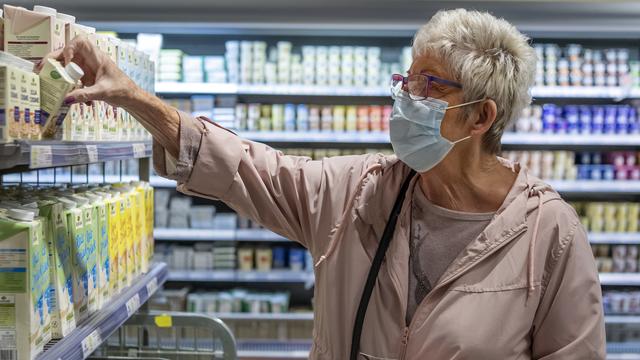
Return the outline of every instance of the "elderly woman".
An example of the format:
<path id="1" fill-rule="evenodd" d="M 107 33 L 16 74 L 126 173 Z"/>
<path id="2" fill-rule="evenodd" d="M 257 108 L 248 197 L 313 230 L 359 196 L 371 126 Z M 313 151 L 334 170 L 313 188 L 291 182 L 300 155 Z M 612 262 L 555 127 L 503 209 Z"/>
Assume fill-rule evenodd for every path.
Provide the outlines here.
<path id="1" fill-rule="evenodd" d="M 267 146 L 241 138 L 210 121 L 180 113 L 152 95 L 143 92 L 86 39 L 75 40 L 54 57 L 78 63 L 85 71 L 85 88 L 74 91 L 66 102 L 105 100 L 132 113 L 154 136 L 154 165 L 159 174 L 177 180 L 179 190 L 185 194 L 222 200 L 237 212 L 308 248 L 316 261 L 315 318 L 311 359 L 605 359 L 605 340 L 600 283 L 586 235 L 574 210 L 552 189 L 521 166 L 498 157 L 503 130 L 531 100 L 529 90 L 533 82 L 536 58 L 527 38 L 508 23 L 489 14 L 460 10 L 439 12 L 416 33 L 413 44 L 413 62 L 407 74 L 392 76 L 393 113 L 390 122 L 390 137 L 396 156 L 371 155 L 336 157 L 315 161 L 305 157 L 287 156 Z"/>

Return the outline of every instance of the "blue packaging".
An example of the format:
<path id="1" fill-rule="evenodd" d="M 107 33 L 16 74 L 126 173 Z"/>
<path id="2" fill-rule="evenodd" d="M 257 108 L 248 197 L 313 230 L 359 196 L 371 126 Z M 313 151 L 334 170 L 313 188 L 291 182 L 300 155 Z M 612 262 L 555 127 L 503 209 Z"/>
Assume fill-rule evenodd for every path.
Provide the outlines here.
<path id="1" fill-rule="evenodd" d="M 554 104 L 544 104 L 542 107 L 542 133 L 553 133 L 555 130 L 556 116 L 556 112 L 557 106 Z"/>
<path id="2" fill-rule="evenodd" d="M 299 104 L 297 107 L 296 111 L 297 115 L 296 120 L 296 126 L 298 131 L 309 131 L 309 111 L 308 107 L 304 104 Z"/>
<path id="3" fill-rule="evenodd" d="M 590 169 L 591 165 L 577 165 L 577 179 L 580 180 L 588 180 L 590 177 Z"/>
<path id="4" fill-rule="evenodd" d="M 594 134 L 602 134 L 605 120 L 604 121 L 605 114 L 605 110 L 603 106 L 593 106 L 592 109 L 592 121 L 591 126 L 593 135 Z"/>
<path id="5" fill-rule="evenodd" d="M 294 271 L 300 271 L 304 269 L 305 257 L 305 250 L 303 249 L 295 248 L 291 248 L 289 252 L 289 268 Z"/>
<path id="6" fill-rule="evenodd" d="M 579 112 L 577 106 L 566 106 L 564 110 L 565 110 L 565 114 L 564 118 L 566 122 L 566 132 L 569 134 L 578 134 L 579 130 Z"/>
<path id="7" fill-rule="evenodd" d="M 579 116 L 579 122 L 578 126 L 579 128 L 579 132 L 582 134 L 587 134 L 591 133 L 592 114 L 590 106 L 585 105 L 581 105 L 579 109 L 580 109 Z"/>
<path id="8" fill-rule="evenodd" d="M 604 180 L 614 180 L 615 176 L 615 166 L 611 165 L 601 165 L 600 168 L 601 168 L 602 178 Z"/>
<path id="9" fill-rule="evenodd" d="M 296 108 L 294 104 L 286 104 L 284 110 L 284 119 L 285 131 L 292 132 L 296 130 Z"/>
<path id="10" fill-rule="evenodd" d="M 628 127 L 630 118 L 629 117 L 631 107 L 627 105 L 623 105 L 618 107 L 617 111 L 615 131 L 616 134 L 626 134 Z"/>
<path id="11" fill-rule="evenodd" d="M 313 258 L 310 252 L 306 250 L 305 255 L 305 269 L 309 271 L 312 271 L 314 267 L 314 263 Z"/>
<path id="12" fill-rule="evenodd" d="M 277 269 L 281 269 L 286 267 L 286 248 L 282 246 L 276 246 L 272 248 L 273 266 L 273 268 Z"/>
<path id="13" fill-rule="evenodd" d="M 589 175 L 588 179 L 591 180 L 601 180 L 602 178 L 602 169 L 600 165 L 590 165 Z"/>
<path id="14" fill-rule="evenodd" d="M 604 135 L 605 134 L 614 134 L 615 132 L 617 112 L 617 106 L 613 105 L 609 105 L 611 106 L 606 106 L 605 111 L 603 130 Z"/>
<path id="15" fill-rule="evenodd" d="M 554 133 L 563 134 L 567 133 L 568 125 L 567 127 L 567 122 L 564 116 L 564 109 L 561 107 L 557 107 L 556 110 L 555 122 L 554 127 Z"/>

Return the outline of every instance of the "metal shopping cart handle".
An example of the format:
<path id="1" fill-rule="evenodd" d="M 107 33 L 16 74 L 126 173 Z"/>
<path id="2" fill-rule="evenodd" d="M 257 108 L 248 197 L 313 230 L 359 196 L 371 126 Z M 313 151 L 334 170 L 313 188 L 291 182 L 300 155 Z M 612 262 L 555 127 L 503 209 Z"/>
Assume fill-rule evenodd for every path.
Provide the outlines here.
<path id="1" fill-rule="evenodd" d="M 214 334 L 216 340 L 220 342 L 222 346 L 222 359 L 227 360 L 237 360 L 237 351 L 235 339 L 231 331 L 223 321 L 215 317 L 203 314 L 182 312 L 171 312 L 149 311 L 150 312 L 137 313 L 127 320 L 124 326 L 138 326 L 148 328 L 193 328 L 206 329 Z"/>

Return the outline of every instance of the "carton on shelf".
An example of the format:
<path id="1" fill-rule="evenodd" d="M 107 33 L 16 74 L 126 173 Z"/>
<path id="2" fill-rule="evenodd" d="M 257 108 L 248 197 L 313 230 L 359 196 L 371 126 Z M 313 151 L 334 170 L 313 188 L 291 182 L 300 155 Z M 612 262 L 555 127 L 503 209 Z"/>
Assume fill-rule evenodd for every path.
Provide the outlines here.
<path id="1" fill-rule="evenodd" d="M 72 241 L 68 235 L 67 210 L 75 206 L 75 203 L 63 199 L 52 197 L 46 199 L 39 202 L 41 216 L 45 218 L 48 234 L 46 238 L 48 245 L 51 286 L 50 293 L 52 339 L 59 339 L 70 334 L 76 327 L 74 312 L 72 287 L 73 273 L 71 253 Z"/>
<path id="2" fill-rule="evenodd" d="M 0 296 L 0 332 L 2 332 L 2 351 L 10 353 L 8 358 L 17 359 L 32 359 L 43 350 L 44 345 L 51 339 L 51 321 L 48 295 L 50 281 L 48 251 L 46 242 L 43 237 L 42 219 L 37 217 L 33 212 L 15 209 L 7 209 L 4 215 L 0 216 L 0 251 L 2 259 L 0 263 Z"/>
<path id="3" fill-rule="evenodd" d="M 56 18 L 56 14 L 33 11 L 5 4 L 4 7 L 4 50 L 22 58 L 35 62 L 41 60 L 46 54 L 63 48 L 65 44 L 64 29 L 64 23 Z"/>
<path id="4" fill-rule="evenodd" d="M 13 66 L 0 63 L 0 141 L 4 142 L 8 142 L 22 137 L 23 115 L 22 103 L 20 100 L 20 86 L 19 82 L 23 71 Z"/>

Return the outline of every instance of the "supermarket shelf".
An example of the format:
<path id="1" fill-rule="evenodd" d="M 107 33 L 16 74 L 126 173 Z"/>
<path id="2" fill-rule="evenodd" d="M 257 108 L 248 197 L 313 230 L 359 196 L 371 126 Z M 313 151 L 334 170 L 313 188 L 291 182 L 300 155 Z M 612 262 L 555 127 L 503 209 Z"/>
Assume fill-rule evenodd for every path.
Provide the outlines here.
<path id="1" fill-rule="evenodd" d="M 209 314 L 225 321 L 230 320 L 237 320 L 250 321 L 254 320 L 259 321 L 313 321 L 313 312 L 302 312 L 300 313 L 211 313 Z"/>
<path id="2" fill-rule="evenodd" d="M 330 131 L 322 132 L 318 131 L 298 132 L 283 132 L 279 131 L 259 132 L 253 132 L 245 131 L 237 133 L 240 137 L 255 141 L 270 143 L 290 143 L 311 144 L 324 143 L 337 145 L 344 144 L 357 144 L 386 145 L 390 145 L 389 134 L 385 132 L 336 132 Z"/>
<path id="3" fill-rule="evenodd" d="M 599 194 L 640 195 L 640 181 L 609 181 L 587 180 L 546 180 L 555 190 L 561 193 L 568 193 L 580 195 Z M 157 176 L 152 176 L 150 181 L 152 186 L 160 188 L 176 188 L 176 181 L 165 179 Z"/>
<path id="4" fill-rule="evenodd" d="M 0 171 L 4 172 L 55 167 L 77 165 L 135 158 L 145 158 L 151 156 L 152 149 L 150 141 L 102 142 L 73 142 L 51 141 L 24 141 L 20 140 L 12 143 L 6 143 L 0 144 Z"/>
<path id="5" fill-rule="evenodd" d="M 281 360 L 285 359 L 298 360 L 304 360 L 309 358 L 309 351 L 300 350 L 296 351 L 248 351 L 238 350 L 238 359 L 241 360 L 247 359 L 250 360 Z"/>
<path id="6" fill-rule="evenodd" d="M 90 316 L 84 323 L 79 325 L 70 335 L 51 345 L 47 345 L 46 350 L 35 359 L 40 360 L 52 360 L 63 359 L 68 360 L 85 359 L 104 341 L 147 301 L 152 294 L 165 282 L 168 273 L 166 263 L 157 263 L 152 265 L 150 271 L 136 280 L 134 284 L 115 297 L 102 309 Z"/>
<path id="7" fill-rule="evenodd" d="M 235 241 L 235 230 L 216 230 L 212 229 L 170 228 L 154 228 L 154 239 L 157 241 L 163 241 L 167 240 L 176 241 Z"/>
<path id="8" fill-rule="evenodd" d="M 640 233 L 592 233 L 594 232 L 588 234 L 588 239 L 591 244 L 604 244 L 623 245 L 640 244 Z"/>
<path id="9" fill-rule="evenodd" d="M 640 324 L 640 316 L 626 315 L 608 315 L 606 316 L 605 317 L 605 323 L 608 324 Z"/>
<path id="10" fill-rule="evenodd" d="M 380 97 L 390 97 L 390 91 L 387 86 L 375 87 L 334 86 L 298 85 L 283 85 L 259 84 L 255 85 L 220 83 L 192 83 L 170 82 L 157 82 L 155 88 L 157 94 L 222 94 L 292 96 L 313 96 Z M 605 87 L 547 86 L 541 87 L 532 87 L 531 91 L 534 98 L 600 98 L 619 99 L 640 97 L 640 90 L 620 87 Z"/>
<path id="11" fill-rule="evenodd" d="M 556 191 L 563 193 L 590 194 L 628 194 L 632 195 L 636 194 L 640 194 L 640 181 L 614 181 L 580 180 L 576 180 L 572 181 L 566 180 L 546 180 Z"/>
<path id="12" fill-rule="evenodd" d="M 640 286 L 640 273 L 600 273 L 599 276 L 601 285 L 606 286 Z"/>
<path id="13" fill-rule="evenodd" d="M 529 148 L 538 147 L 547 149 L 554 148 L 574 149 L 576 147 L 586 147 L 590 148 L 605 147 L 609 150 L 612 148 L 640 148 L 640 135 L 607 135 L 577 134 L 553 134 L 531 133 L 519 133 L 507 132 L 503 134 L 502 141 L 503 147 L 514 148 Z"/>
<path id="14" fill-rule="evenodd" d="M 272 270 L 267 272 L 251 271 L 221 270 L 206 270 L 202 271 L 194 270 L 171 270 L 168 277 L 168 281 L 177 282 L 233 282 L 256 283 L 308 283 L 313 282 L 313 273 L 304 271 L 278 270 Z"/>
<path id="15" fill-rule="evenodd" d="M 608 353 L 607 356 L 607 360 L 640 360 L 640 354 L 626 353 L 614 354 L 616 353 Z"/>
<path id="16" fill-rule="evenodd" d="M 154 228 L 154 239 L 158 241 L 224 241 L 269 242 L 288 242 L 288 239 L 265 229 L 241 229 L 227 230 L 205 229 L 177 228 Z"/>

